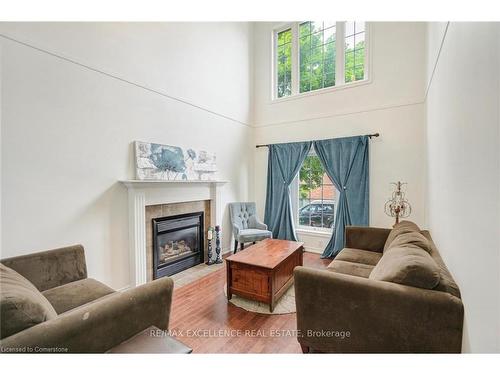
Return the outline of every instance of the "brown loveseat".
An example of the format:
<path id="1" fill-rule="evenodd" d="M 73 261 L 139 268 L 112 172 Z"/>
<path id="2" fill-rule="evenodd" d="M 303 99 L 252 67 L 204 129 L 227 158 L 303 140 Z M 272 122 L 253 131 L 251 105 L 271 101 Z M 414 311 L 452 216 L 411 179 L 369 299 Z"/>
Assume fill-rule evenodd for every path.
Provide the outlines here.
<path id="1" fill-rule="evenodd" d="M 427 231 L 409 231 L 404 221 L 399 230 L 404 235 L 398 237 L 397 226 L 394 230 L 368 227 L 347 227 L 345 247 L 325 270 L 297 267 L 294 272 L 297 310 L 297 326 L 300 333 L 298 340 L 304 352 L 355 353 L 395 353 L 399 352 L 416 353 L 460 353 L 461 347 L 463 320 L 463 307 L 459 290 Z"/>
<path id="2" fill-rule="evenodd" d="M 162 278 L 146 284 L 120 292 L 116 291 L 94 279 L 88 278 L 83 246 L 74 246 L 0 260 L 1 316 L 0 346 L 2 352 L 105 352 L 152 325 L 162 329 L 168 328 L 173 286 L 173 281 L 169 278 Z"/>

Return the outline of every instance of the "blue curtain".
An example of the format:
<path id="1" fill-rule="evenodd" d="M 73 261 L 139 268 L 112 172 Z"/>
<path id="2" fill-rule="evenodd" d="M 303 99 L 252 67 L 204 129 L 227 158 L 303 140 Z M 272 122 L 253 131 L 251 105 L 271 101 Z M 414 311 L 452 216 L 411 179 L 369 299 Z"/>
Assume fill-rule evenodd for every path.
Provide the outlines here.
<path id="1" fill-rule="evenodd" d="M 264 220 L 270 230 L 273 234 L 273 238 L 291 240 L 297 241 L 293 223 L 290 190 L 290 185 L 299 171 L 304 160 L 311 148 L 312 142 L 297 142 L 293 143 L 269 145 L 267 184 L 265 215 Z"/>
<path id="2" fill-rule="evenodd" d="M 344 232 L 347 225 L 367 226 L 369 221 L 369 136 L 364 136 L 351 137 L 314 141 L 314 148 L 326 171 L 338 191 L 335 228 L 331 238 L 322 255 L 323 258 L 334 258 L 344 246 Z"/>

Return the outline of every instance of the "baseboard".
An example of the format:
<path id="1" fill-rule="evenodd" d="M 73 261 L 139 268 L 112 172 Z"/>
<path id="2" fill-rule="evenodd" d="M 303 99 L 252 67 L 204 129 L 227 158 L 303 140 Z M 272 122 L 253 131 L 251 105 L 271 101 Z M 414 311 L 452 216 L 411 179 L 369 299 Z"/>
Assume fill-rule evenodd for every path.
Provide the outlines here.
<path id="1" fill-rule="evenodd" d="M 324 250 L 324 249 L 312 247 L 304 247 L 305 251 L 308 252 L 318 254 L 322 254 Z"/>

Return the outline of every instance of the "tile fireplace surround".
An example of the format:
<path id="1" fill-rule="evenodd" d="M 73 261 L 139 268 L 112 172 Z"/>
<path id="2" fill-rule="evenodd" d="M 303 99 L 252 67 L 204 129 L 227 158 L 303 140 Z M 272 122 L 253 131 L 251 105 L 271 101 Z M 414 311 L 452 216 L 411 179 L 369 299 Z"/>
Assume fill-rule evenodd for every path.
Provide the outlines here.
<path id="1" fill-rule="evenodd" d="M 182 213 L 186 210 L 193 209 L 192 211 L 202 211 L 206 209 L 210 211 L 206 218 L 206 225 L 214 226 L 222 222 L 223 209 L 221 202 L 221 190 L 226 181 L 167 181 L 145 180 L 125 180 L 120 182 L 126 186 L 128 190 L 129 242 L 130 272 L 131 285 L 135 286 L 143 284 L 152 279 L 150 262 L 152 255 L 147 253 L 152 250 L 152 245 L 148 250 L 148 239 L 152 235 L 147 233 L 151 228 L 147 224 L 146 219 L 150 220 L 161 212 L 160 216 L 167 216 L 171 214 Z"/>
<path id="2" fill-rule="evenodd" d="M 153 225 L 152 220 L 164 217 L 199 212 L 204 212 L 204 225 L 203 232 L 206 233 L 211 224 L 210 218 L 211 214 L 210 209 L 210 200 L 200 200 L 198 201 L 153 205 L 147 205 L 145 208 L 146 240 L 147 282 L 153 280 L 153 251 Z M 203 261 L 207 261 L 207 240 L 205 235 L 204 242 L 204 254 Z"/>

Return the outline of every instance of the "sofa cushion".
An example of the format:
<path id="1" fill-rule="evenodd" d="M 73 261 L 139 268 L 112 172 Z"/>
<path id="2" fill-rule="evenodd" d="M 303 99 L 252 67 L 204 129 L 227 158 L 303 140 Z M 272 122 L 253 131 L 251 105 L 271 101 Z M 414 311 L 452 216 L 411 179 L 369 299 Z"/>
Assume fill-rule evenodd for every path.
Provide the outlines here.
<path id="1" fill-rule="evenodd" d="M 52 305 L 59 315 L 60 314 L 107 295 L 115 292 L 115 290 L 100 282 L 90 278 L 89 278 L 73 282 L 54 288 L 44 291 L 43 294 Z"/>
<path id="2" fill-rule="evenodd" d="M 239 230 L 237 237 L 238 242 L 244 242 L 242 243 L 259 241 L 268 238 L 272 238 L 272 232 L 267 230 L 257 229 L 241 229 L 243 230 Z"/>
<path id="3" fill-rule="evenodd" d="M 0 263 L 0 314 L 1 318 L 0 331 L 0 338 L 4 338 L 43 322 L 57 317 L 57 313 L 48 301 L 36 287 L 25 278 L 15 271 Z"/>
<path id="4" fill-rule="evenodd" d="M 358 249 L 348 248 L 344 248 L 335 258 L 335 260 L 345 261 L 349 262 L 360 263 L 375 266 L 382 257 L 382 253 L 371 251 Z"/>
<path id="5" fill-rule="evenodd" d="M 401 234 L 394 238 L 390 245 L 386 250 L 386 251 L 394 247 L 398 248 L 399 247 L 414 246 L 422 249 L 429 253 L 431 252 L 430 242 L 424 235 L 419 232 L 410 232 Z"/>
<path id="6" fill-rule="evenodd" d="M 366 264 L 344 261 L 335 259 L 328 265 L 327 270 L 333 272 L 368 278 L 374 267 L 374 266 Z"/>
<path id="7" fill-rule="evenodd" d="M 428 239 L 430 246 L 431 251 L 430 254 L 438 266 L 440 270 L 440 283 L 433 289 L 441 291 L 446 292 L 458 298 L 461 298 L 461 296 L 459 288 L 445 264 L 436 247 L 429 232 L 427 231 L 422 231 L 422 234 Z"/>
<path id="8" fill-rule="evenodd" d="M 403 247 L 392 247 L 384 253 L 378 264 L 373 269 L 368 278 L 375 280 L 392 282 L 427 289 L 433 289 L 439 284 L 440 278 L 439 267 L 429 254 L 424 250 L 416 246 L 407 246 Z"/>
<path id="9" fill-rule="evenodd" d="M 420 228 L 414 223 L 410 221 L 403 221 L 395 225 L 389 234 L 385 243 L 383 251 L 385 252 L 390 246 L 396 237 L 402 234 L 416 232 L 420 232 Z"/>
<path id="10" fill-rule="evenodd" d="M 67 283 L 86 278 L 87 273 L 84 249 L 82 245 L 74 245 L 65 247 L 23 255 L 0 260 L 3 264 L 17 272 L 27 279 L 41 292 Z"/>

